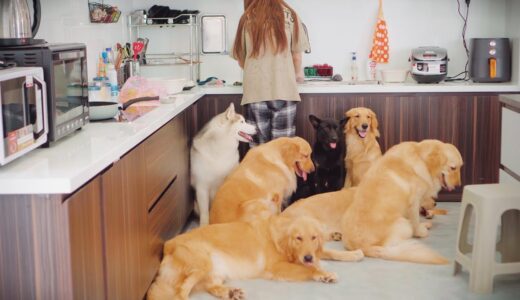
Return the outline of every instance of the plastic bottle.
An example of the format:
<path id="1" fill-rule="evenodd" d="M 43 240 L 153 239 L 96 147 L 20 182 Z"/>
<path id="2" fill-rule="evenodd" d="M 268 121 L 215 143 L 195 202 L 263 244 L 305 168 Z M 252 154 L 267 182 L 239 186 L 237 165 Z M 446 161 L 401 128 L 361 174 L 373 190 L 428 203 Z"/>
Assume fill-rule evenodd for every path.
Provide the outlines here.
<path id="1" fill-rule="evenodd" d="M 112 87 L 113 86 L 118 87 L 117 72 L 115 69 L 114 65 L 112 63 L 108 63 L 107 66 L 107 74 L 108 80 Z"/>
<path id="2" fill-rule="evenodd" d="M 351 77 L 351 81 L 354 82 L 358 81 L 358 74 L 357 57 L 356 52 L 352 52 L 350 69 Z"/>
<path id="3" fill-rule="evenodd" d="M 377 80 L 376 79 L 376 72 L 377 62 L 373 61 L 372 59 L 368 59 L 367 64 L 367 79 L 373 81 Z"/>

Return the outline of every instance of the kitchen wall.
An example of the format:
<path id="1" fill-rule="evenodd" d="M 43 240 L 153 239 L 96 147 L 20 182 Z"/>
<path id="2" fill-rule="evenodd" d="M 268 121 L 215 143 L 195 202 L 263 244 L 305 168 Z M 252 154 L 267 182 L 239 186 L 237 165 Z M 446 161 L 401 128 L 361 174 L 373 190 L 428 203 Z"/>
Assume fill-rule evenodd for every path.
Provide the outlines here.
<path id="1" fill-rule="evenodd" d="M 519 27 L 520 29 L 520 1 L 516 0 L 510 0 L 507 4 L 506 8 L 507 12 L 507 31 L 506 35 L 512 39 L 513 55 L 513 76 L 512 81 L 520 83 L 520 34 Z"/>
<path id="2" fill-rule="evenodd" d="M 102 24 L 90 23 L 89 19 L 88 0 L 41 0 L 42 14 L 42 19 L 40 27 L 36 37 L 44 39 L 50 42 L 79 42 L 87 44 L 88 64 L 88 71 L 89 77 L 95 76 L 97 59 L 102 50 L 113 45 L 118 41 L 127 39 L 127 32 L 126 28 L 125 15 L 132 11 L 132 4 L 130 0 L 108 0 L 103 2 L 117 6 L 122 10 L 122 15 L 118 23 L 108 24 Z"/>
<path id="3" fill-rule="evenodd" d="M 289 4 L 295 8 L 308 27 L 312 46 L 312 53 L 304 55 L 304 65 L 327 63 L 333 65 L 336 73 L 347 75 L 351 51 L 357 51 L 361 80 L 365 77 L 365 64 L 370 48 L 377 12 L 377 0 L 334 0 L 320 1 L 318 6 L 316 0 L 286 0 Z M 453 75 L 463 70 L 466 62 L 465 54 L 461 39 L 462 21 L 457 12 L 457 0 L 384 0 L 384 11 L 389 30 L 391 59 L 389 64 L 380 66 L 387 69 L 408 68 L 408 57 L 411 49 L 418 46 L 433 45 L 447 48 L 450 59 L 449 66 L 449 74 Z M 118 41 L 127 39 L 126 20 L 122 17 L 118 24 L 89 24 L 87 4 L 85 0 L 44 0 L 42 4 L 43 10 L 43 21 L 38 37 L 53 41 L 74 41 L 87 43 L 89 54 L 89 74 L 93 75 L 95 71 L 95 60 L 100 50 Z M 520 7 L 519 0 L 471 0 L 467 38 L 476 37 L 509 36 L 518 38 Z M 198 9 L 203 14 L 226 14 L 228 24 L 228 48 L 231 48 L 239 18 L 243 10 L 243 0 L 108 0 L 104 2 L 117 5 L 126 13 L 135 9 L 146 9 L 155 4 L 168 5 L 172 8 L 181 9 Z M 149 52 L 181 51 L 186 45 L 186 34 L 177 29 L 169 30 L 146 29 L 140 32 L 150 38 Z M 202 77 L 215 76 L 225 79 L 229 82 L 241 80 L 241 71 L 234 60 L 225 55 L 203 55 Z M 172 75 L 187 73 L 179 68 L 155 67 L 144 70 L 150 74 Z"/>

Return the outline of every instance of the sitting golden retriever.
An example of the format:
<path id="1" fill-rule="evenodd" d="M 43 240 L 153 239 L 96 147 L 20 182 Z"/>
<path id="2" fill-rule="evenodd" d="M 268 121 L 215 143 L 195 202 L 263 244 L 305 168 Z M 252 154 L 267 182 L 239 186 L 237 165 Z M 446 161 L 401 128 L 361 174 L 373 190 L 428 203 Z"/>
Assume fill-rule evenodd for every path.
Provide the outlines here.
<path id="1" fill-rule="evenodd" d="M 225 286 L 223 281 L 230 279 L 262 278 L 275 280 L 298 281 L 312 280 L 328 283 L 336 282 L 336 275 L 322 270 L 319 265 L 320 259 L 349 260 L 349 255 L 344 255 L 344 251 L 322 249 L 323 233 L 319 224 L 316 220 L 307 217 L 289 218 L 274 216 L 268 219 L 261 219 L 251 222 L 236 222 L 211 225 L 198 228 L 169 240 L 164 247 L 164 257 L 161 263 L 159 273 L 147 294 L 148 300 L 167 299 L 187 299 L 193 288 L 200 288 L 218 298 L 238 300 L 245 298 L 242 289 Z"/>
<path id="2" fill-rule="evenodd" d="M 337 191 L 319 194 L 297 201 L 283 211 L 280 216 L 282 216 L 294 218 L 300 216 L 307 216 L 316 219 L 323 227 L 325 233 L 325 237 L 330 240 L 341 240 L 341 220 L 346 211 L 351 205 L 356 187 L 353 187 Z M 363 256 L 362 252 L 358 252 L 356 255 Z"/>
<path id="3" fill-rule="evenodd" d="M 280 212 L 282 201 L 291 195 L 296 190 L 296 176 L 301 176 L 305 181 L 308 173 L 314 171 L 314 166 L 311 159 L 311 148 L 307 141 L 299 137 L 281 137 L 261 145 L 250 150 L 236 169 L 231 172 L 217 191 L 210 210 L 210 224 L 254 220 L 258 218 L 266 218 Z"/>
<path id="4" fill-rule="evenodd" d="M 345 167 L 346 169 L 345 188 L 357 186 L 369 168 L 376 160 L 382 156 L 381 150 L 377 140 L 380 135 L 378 128 L 378 121 L 375 113 L 370 109 L 362 107 L 353 108 L 346 112 L 347 122 L 344 128 L 346 145 Z"/>
<path id="5" fill-rule="evenodd" d="M 393 147 L 381 158 L 375 162 L 355 191 L 353 202 L 343 217 L 341 223 L 343 243 L 347 249 L 361 249 L 366 256 L 394 260 L 434 264 L 442 264 L 447 263 L 446 259 L 424 245 L 410 238 L 415 237 L 426 237 L 431 223 L 420 223 L 419 210 L 420 204 L 427 199 L 436 198 L 439 191 L 443 188 L 450 190 L 461 184 L 460 169 L 463 163 L 460 153 L 454 145 L 435 140 L 425 140 L 421 142 L 404 142 Z"/>

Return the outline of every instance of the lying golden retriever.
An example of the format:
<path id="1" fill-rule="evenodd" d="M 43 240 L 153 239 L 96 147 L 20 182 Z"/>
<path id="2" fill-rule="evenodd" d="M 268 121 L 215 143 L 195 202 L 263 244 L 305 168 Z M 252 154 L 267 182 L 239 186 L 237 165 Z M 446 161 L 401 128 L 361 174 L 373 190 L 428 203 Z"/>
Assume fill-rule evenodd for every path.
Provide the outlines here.
<path id="1" fill-rule="evenodd" d="M 266 218 L 280 212 L 282 201 L 290 196 L 296 190 L 296 176 L 301 176 L 305 181 L 308 173 L 314 171 L 314 166 L 311 159 L 311 147 L 305 140 L 299 137 L 282 137 L 261 145 L 250 150 L 239 165 L 225 180 L 217 191 L 210 210 L 210 224 L 254 220 L 258 218 Z"/>
<path id="2" fill-rule="evenodd" d="M 327 250 L 322 248 L 324 238 L 321 227 L 317 221 L 309 217 L 289 218 L 274 216 L 268 219 L 262 219 L 251 222 L 236 222 L 211 225 L 198 228 L 169 240 L 164 247 L 164 257 L 161 263 L 159 272 L 147 295 L 148 300 L 167 299 L 187 299 L 193 288 L 202 289 L 216 297 L 223 299 L 244 299 L 244 293 L 241 289 L 224 286 L 224 280 L 231 279 L 262 278 L 275 280 L 298 281 L 312 280 L 328 283 L 336 282 L 336 275 L 320 269 L 320 259 L 331 259 L 347 261 L 360 260 L 356 257 L 351 258 L 349 251 Z"/>
<path id="3" fill-rule="evenodd" d="M 284 210 L 281 214 L 282 216 L 294 218 L 300 216 L 307 216 L 316 219 L 323 227 L 325 233 L 325 237 L 329 240 L 341 241 L 341 220 L 346 211 L 351 205 L 356 187 L 354 187 L 332 192 L 317 194 L 307 198 L 299 200 Z M 357 255 L 363 256 L 362 252 L 357 252 Z"/>
<path id="4" fill-rule="evenodd" d="M 346 112 L 347 122 L 344 129 L 346 146 L 345 167 L 346 169 L 345 188 L 357 186 L 369 168 L 377 159 L 381 157 L 382 153 L 376 138 L 380 136 L 378 128 L 378 121 L 375 113 L 370 109 L 362 107 L 353 108 Z"/>
<path id="5" fill-rule="evenodd" d="M 443 188 L 450 190 L 461 184 L 460 169 L 463 163 L 460 153 L 454 145 L 434 140 L 425 140 L 421 142 L 405 142 L 392 147 L 383 157 L 379 159 L 367 173 L 355 192 L 353 202 L 342 218 L 341 225 L 343 243 L 347 249 L 361 249 L 366 256 L 419 263 L 440 264 L 448 263 L 446 259 L 424 245 L 410 238 L 415 237 L 427 237 L 431 222 L 420 223 L 419 211 L 420 203 L 429 198 L 436 198 L 439 191 Z"/>

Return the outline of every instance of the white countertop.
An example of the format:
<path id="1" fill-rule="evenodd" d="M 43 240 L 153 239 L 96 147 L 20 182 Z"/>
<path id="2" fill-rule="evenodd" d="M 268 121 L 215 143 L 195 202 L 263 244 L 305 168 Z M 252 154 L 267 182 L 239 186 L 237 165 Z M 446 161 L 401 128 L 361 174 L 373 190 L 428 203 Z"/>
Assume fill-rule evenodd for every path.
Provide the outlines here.
<path id="1" fill-rule="evenodd" d="M 0 166 L 0 194 L 65 194 L 72 193 L 126 153 L 174 117 L 206 94 L 242 94 L 242 87 L 220 87 L 196 88 L 193 92 L 182 94 L 174 104 L 163 104 L 133 122 L 117 123 L 100 122 L 87 124 L 83 129 L 68 137 L 55 143 L 49 148 L 43 148 L 37 149 L 5 166 Z M 299 86 L 300 93 L 405 93 L 458 92 L 520 92 L 520 86 L 512 84 L 491 84 L 451 83 L 431 84 L 421 85 L 412 83 L 376 85 L 352 85 L 340 82 L 308 82 Z"/>

